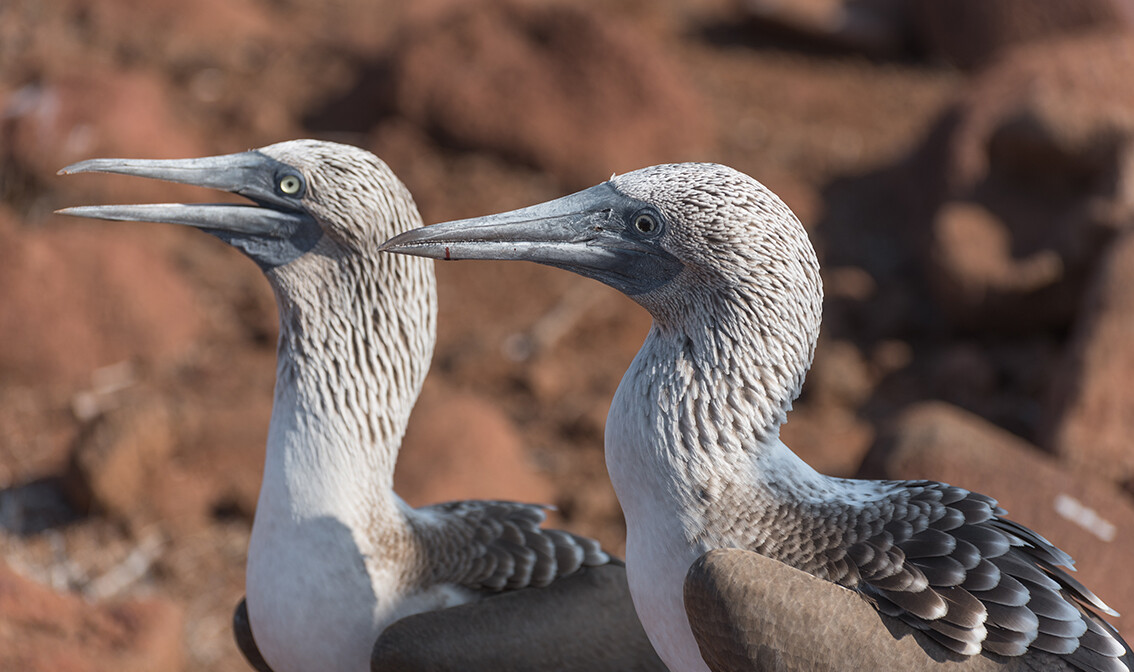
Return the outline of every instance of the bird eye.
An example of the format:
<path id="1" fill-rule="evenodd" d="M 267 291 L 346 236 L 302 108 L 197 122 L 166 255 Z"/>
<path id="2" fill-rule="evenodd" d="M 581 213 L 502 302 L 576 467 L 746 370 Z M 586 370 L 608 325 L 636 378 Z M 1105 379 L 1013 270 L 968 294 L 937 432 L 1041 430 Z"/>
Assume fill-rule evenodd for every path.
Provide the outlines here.
<path id="1" fill-rule="evenodd" d="M 634 220 L 634 226 L 639 232 L 647 234 L 655 232 L 658 227 L 658 221 L 654 216 L 648 213 L 639 213 Z"/>
<path id="2" fill-rule="evenodd" d="M 299 177 L 294 175 L 286 175 L 279 180 L 279 188 L 284 194 L 293 195 L 298 193 L 301 189 L 302 183 Z"/>

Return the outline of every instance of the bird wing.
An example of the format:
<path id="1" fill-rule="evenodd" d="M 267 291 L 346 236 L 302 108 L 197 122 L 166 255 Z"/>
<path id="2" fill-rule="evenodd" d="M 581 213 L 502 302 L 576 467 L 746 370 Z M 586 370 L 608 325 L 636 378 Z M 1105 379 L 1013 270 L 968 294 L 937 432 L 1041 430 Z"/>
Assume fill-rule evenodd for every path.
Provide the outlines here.
<path id="1" fill-rule="evenodd" d="M 235 641 L 240 651 L 250 666 L 258 672 L 274 672 L 264 659 L 253 637 L 245 599 L 242 598 L 234 611 L 233 618 L 233 632 Z"/>
<path id="2" fill-rule="evenodd" d="M 1056 656 L 1040 652 L 1024 657 L 980 656 L 963 657 L 949 652 L 921 631 L 895 619 L 880 619 L 875 608 L 853 591 L 746 549 L 715 549 L 700 557 L 689 569 L 684 585 L 684 600 L 691 627 L 707 666 L 714 672 L 750 672 L 755 669 L 785 672 L 833 672 L 845 670 L 903 670 L 907 672 L 928 672 L 947 668 L 956 672 L 1051 672 L 1074 670 L 1074 666 Z"/>
<path id="3" fill-rule="evenodd" d="M 605 564 L 611 560 L 596 541 L 560 530 L 539 527 L 546 517 L 546 507 L 505 501 L 464 500 L 419 508 L 413 524 L 419 536 L 426 544 L 431 560 L 427 563 L 430 583 L 452 583 L 470 588 L 496 591 L 549 585 L 555 578 L 570 575 L 581 567 Z"/>
<path id="4" fill-rule="evenodd" d="M 1071 557 L 1034 532 L 1004 517 L 1007 513 L 990 497 L 933 481 L 884 481 L 883 497 L 863 504 L 849 520 L 839 521 L 845 536 L 819 554 L 824 564 L 818 573 L 869 598 L 881 613 L 898 618 L 955 653 L 971 656 L 983 650 L 1006 656 L 1019 656 L 1031 650 L 1059 655 L 1082 670 L 1127 670 L 1117 659 L 1128 651 L 1117 632 L 1098 616 L 1097 611 L 1117 615 L 1094 594 L 1059 567 L 1073 568 Z"/>
<path id="5" fill-rule="evenodd" d="M 443 609 L 415 614 L 395 622 L 381 633 L 373 650 L 370 669 L 376 672 L 400 672 L 443 671 L 482 672 L 502 670 L 555 670 L 563 672 L 666 672 L 666 668 L 652 648 L 634 611 L 623 565 L 613 562 L 602 566 L 585 567 L 542 588 L 497 592 L 483 599 Z"/>

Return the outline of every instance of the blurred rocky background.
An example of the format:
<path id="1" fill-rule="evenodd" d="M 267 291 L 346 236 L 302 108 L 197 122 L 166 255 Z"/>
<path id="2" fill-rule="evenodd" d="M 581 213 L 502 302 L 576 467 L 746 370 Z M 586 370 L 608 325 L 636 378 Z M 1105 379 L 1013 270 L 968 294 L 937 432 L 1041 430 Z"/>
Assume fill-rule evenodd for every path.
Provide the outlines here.
<path id="1" fill-rule="evenodd" d="M 237 151 L 299 136 L 358 143 L 383 157 L 411 188 L 428 223 L 540 202 L 648 163 L 695 160 L 724 162 L 757 177 L 782 196 L 808 226 L 824 264 L 826 319 L 813 371 L 784 432 L 787 443 L 827 474 L 942 480 L 997 496 L 1018 521 L 1033 526 L 1079 559 L 1081 579 L 1123 613 L 1117 627 L 1134 638 L 1134 231 L 1134 2 L 1117 0 L 429 0 L 197 0 L 0 0 L 0 622 L 0 670 L 244 670 L 228 622 L 242 591 L 245 551 L 257 495 L 274 378 L 275 305 L 255 265 L 206 235 L 168 225 L 116 224 L 56 217 L 54 208 L 92 203 L 217 199 L 204 190 L 115 176 L 56 177 L 67 163 L 98 156 L 181 158 Z M 399 463 L 398 491 L 414 505 L 469 496 L 554 502 L 561 523 L 619 550 L 625 533 L 602 459 L 602 429 L 610 397 L 650 324 L 644 310 L 597 283 L 531 264 L 440 264 L 440 342 Z"/>

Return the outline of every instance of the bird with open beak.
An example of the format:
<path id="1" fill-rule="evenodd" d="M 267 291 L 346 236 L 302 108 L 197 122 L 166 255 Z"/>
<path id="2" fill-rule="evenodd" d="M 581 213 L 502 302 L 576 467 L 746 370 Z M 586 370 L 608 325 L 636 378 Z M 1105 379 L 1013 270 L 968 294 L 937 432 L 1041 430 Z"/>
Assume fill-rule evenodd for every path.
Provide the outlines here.
<path id="1" fill-rule="evenodd" d="M 662 670 L 630 605 L 623 568 L 590 539 L 542 526 L 546 507 L 502 501 L 460 501 L 410 508 L 393 490 L 394 464 L 411 410 L 428 369 L 435 341 L 436 297 L 432 261 L 378 254 L 382 240 L 422 225 L 415 203 L 405 186 L 381 160 L 360 148 L 328 142 L 297 140 L 226 156 L 181 160 L 93 159 L 63 169 L 62 174 L 96 172 L 132 175 L 221 189 L 246 197 L 252 203 L 119 205 L 67 208 L 63 214 L 115 220 L 165 222 L 198 228 L 241 250 L 259 266 L 276 294 L 280 321 L 276 381 L 264 471 L 248 552 L 246 597 L 233 621 L 240 649 L 257 669 L 290 672 L 385 670 L 498 670 L 503 669 Z"/>

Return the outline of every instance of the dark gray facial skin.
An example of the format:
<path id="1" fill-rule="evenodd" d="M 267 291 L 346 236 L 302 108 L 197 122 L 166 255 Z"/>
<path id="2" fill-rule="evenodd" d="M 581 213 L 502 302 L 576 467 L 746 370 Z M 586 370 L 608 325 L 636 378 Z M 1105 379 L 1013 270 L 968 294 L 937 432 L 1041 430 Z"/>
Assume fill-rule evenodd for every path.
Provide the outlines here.
<path id="1" fill-rule="evenodd" d="M 682 264 L 658 243 L 667 225 L 663 214 L 651 204 L 624 195 L 608 182 L 546 203 L 505 213 L 432 225 L 401 234 L 386 242 L 381 249 L 385 251 L 449 260 L 465 259 L 526 260 L 564 269 L 602 282 L 630 296 L 646 293 L 668 282 L 680 272 Z"/>
<path id="2" fill-rule="evenodd" d="M 321 227 L 305 208 L 306 181 L 299 171 L 256 150 L 223 156 L 178 160 L 94 159 L 73 164 L 58 172 L 62 175 L 92 172 L 124 174 L 213 188 L 239 194 L 253 201 L 258 205 L 220 204 L 165 204 L 86 206 L 62 209 L 59 214 L 123 221 L 144 221 L 178 224 L 202 229 L 241 250 L 265 271 L 287 264 L 313 248 L 323 235 Z"/>

